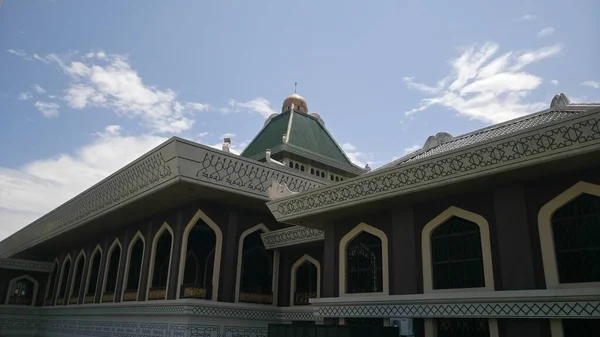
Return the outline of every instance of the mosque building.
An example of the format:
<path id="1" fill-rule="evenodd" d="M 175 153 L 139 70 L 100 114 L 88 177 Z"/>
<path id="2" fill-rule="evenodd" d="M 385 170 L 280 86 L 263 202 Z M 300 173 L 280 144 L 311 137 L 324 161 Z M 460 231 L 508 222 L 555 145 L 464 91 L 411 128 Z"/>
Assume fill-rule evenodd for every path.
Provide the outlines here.
<path id="1" fill-rule="evenodd" d="M 426 337 L 466 336 L 479 337 L 568 337 L 599 336 L 600 324 L 600 104 L 573 104 L 563 93 L 554 97 L 548 109 L 459 136 L 441 132 L 428 138 L 421 149 L 373 170 L 355 165 L 326 128 L 325 118 L 310 111 L 306 100 L 296 93 L 285 98 L 280 113 L 271 115 L 240 156 L 230 152 L 231 140 L 224 139 L 222 151 L 175 136 L 1 242 L 0 245 L 0 336 L 213 337 L 267 337 L 268 325 L 305 326 L 398 326 L 399 335 Z"/>

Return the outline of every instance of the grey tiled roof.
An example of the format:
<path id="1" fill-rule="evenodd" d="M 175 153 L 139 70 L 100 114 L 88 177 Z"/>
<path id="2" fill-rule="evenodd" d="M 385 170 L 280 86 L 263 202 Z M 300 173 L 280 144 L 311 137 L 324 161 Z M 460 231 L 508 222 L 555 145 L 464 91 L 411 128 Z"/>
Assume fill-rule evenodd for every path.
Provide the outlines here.
<path id="1" fill-rule="evenodd" d="M 553 109 L 549 109 L 528 115 L 523 117 L 487 127 L 470 133 L 455 137 L 439 145 L 427 150 L 418 150 L 381 167 L 379 169 L 400 165 L 454 150 L 514 133 L 530 128 L 550 123 L 581 113 L 598 106 L 594 104 L 578 105 L 574 105 Z"/>

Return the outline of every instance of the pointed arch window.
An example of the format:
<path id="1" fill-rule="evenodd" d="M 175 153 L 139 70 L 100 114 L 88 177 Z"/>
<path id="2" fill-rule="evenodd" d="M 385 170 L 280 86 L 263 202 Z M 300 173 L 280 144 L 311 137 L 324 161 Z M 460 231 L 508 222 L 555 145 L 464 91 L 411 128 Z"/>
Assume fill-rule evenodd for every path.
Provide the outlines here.
<path id="1" fill-rule="evenodd" d="M 238 302 L 266 304 L 273 304 L 273 298 L 274 260 L 274 252 L 265 250 L 260 234 L 264 232 L 266 228 L 264 225 L 259 225 L 250 233 L 246 233 L 241 239 L 240 251 L 241 265 L 239 269 L 239 281 Z"/>
<path id="2" fill-rule="evenodd" d="M 124 288 L 122 299 L 122 301 L 135 301 L 138 299 L 141 281 L 141 277 L 145 247 L 143 236 L 138 232 L 129 245 L 129 249 L 127 266 L 125 275 Z"/>
<path id="3" fill-rule="evenodd" d="M 346 254 L 347 267 L 346 272 L 346 293 L 364 293 L 381 292 L 383 289 L 382 264 L 382 243 L 379 238 L 369 233 L 363 231 L 350 241 L 347 247 Z"/>
<path id="4" fill-rule="evenodd" d="M 101 265 L 102 252 L 99 245 L 92 254 L 91 261 L 86 282 L 86 287 L 85 292 L 84 303 L 94 303 L 97 286 L 99 282 L 99 276 Z"/>
<path id="5" fill-rule="evenodd" d="M 115 240 L 109 249 L 105 271 L 104 288 L 102 294 L 102 302 L 114 302 L 117 283 L 118 273 L 120 268 L 121 252 L 122 251 L 120 242 L 117 240 Z"/>
<path id="6" fill-rule="evenodd" d="M 188 298 L 211 299 L 217 294 L 213 292 L 213 284 L 216 283 L 214 278 L 215 268 L 215 252 L 218 244 L 219 250 L 222 242 L 220 230 L 200 209 L 186 228 L 184 235 L 186 247 L 182 251 L 182 255 L 185 251 L 185 263 L 182 276 L 180 280 L 179 298 Z"/>
<path id="7" fill-rule="evenodd" d="M 320 263 L 309 255 L 306 254 L 293 264 L 291 269 L 290 304 L 293 305 L 308 305 L 310 298 L 320 298 L 320 288 L 321 270 Z"/>
<path id="8" fill-rule="evenodd" d="M 71 289 L 69 297 L 69 304 L 77 304 L 78 302 L 80 291 L 82 287 L 85 264 L 86 260 L 85 253 L 82 251 L 77 258 L 75 264 L 74 274 L 71 286 Z"/>
<path id="9" fill-rule="evenodd" d="M 434 230 L 431 234 L 432 264 L 433 276 L 433 285 L 434 289 L 451 289 L 484 287 L 485 283 L 480 230 L 478 225 L 473 222 L 459 217 L 453 216 Z"/>
<path id="10" fill-rule="evenodd" d="M 71 273 L 71 260 L 70 256 L 65 259 L 62 267 L 61 274 L 59 279 L 58 290 L 58 297 L 56 301 L 56 305 L 61 305 L 65 304 L 66 299 L 65 298 L 67 294 L 67 285 L 69 277 Z"/>
<path id="11" fill-rule="evenodd" d="M 35 305 L 35 297 L 37 293 L 38 283 L 35 279 L 27 275 L 23 275 L 14 279 L 9 282 L 9 291 L 5 303 L 12 305 Z"/>
<path id="12" fill-rule="evenodd" d="M 561 283 L 600 282 L 600 197 L 584 193 L 575 198 L 557 210 L 552 217 L 552 227 L 559 281 Z"/>
<path id="13" fill-rule="evenodd" d="M 48 284 L 44 300 L 44 305 L 52 305 L 55 295 L 55 288 L 58 276 L 59 269 L 59 265 L 57 260 L 55 260 L 52 272 L 48 279 Z"/>
<path id="14" fill-rule="evenodd" d="M 150 276 L 148 280 L 148 289 L 147 300 L 162 300 L 166 299 L 169 279 L 171 258 L 173 243 L 173 232 L 166 222 L 159 230 L 156 235 L 154 241 L 150 269 Z"/>

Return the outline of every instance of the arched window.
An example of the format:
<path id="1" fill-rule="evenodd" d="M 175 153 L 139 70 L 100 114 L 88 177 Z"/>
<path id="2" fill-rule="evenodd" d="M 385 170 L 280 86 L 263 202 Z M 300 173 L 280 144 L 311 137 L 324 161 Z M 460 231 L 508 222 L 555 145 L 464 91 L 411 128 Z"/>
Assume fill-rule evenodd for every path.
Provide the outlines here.
<path id="1" fill-rule="evenodd" d="M 13 279 L 9 283 L 8 291 L 5 303 L 12 305 L 35 305 L 35 298 L 37 293 L 38 283 L 35 279 L 27 275 L 23 275 Z"/>
<path id="2" fill-rule="evenodd" d="M 308 305 L 310 298 L 320 298 L 320 288 L 321 272 L 320 263 L 310 256 L 306 254 L 292 265 L 291 272 L 290 299 L 290 305 Z"/>
<path id="3" fill-rule="evenodd" d="M 325 172 L 323 171 L 321 171 L 321 177 L 324 178 L 325 178 Z"/>
<path id="4" fill-rule="evenodd" d="M 55 288 L 58 276 L 59 270 L 59 265 L 58 260 L 55 260 L 54 263 L 52 272 L 49 277 L 44 300 L 44 305 L 52 305 L 54 302 Z"/>
<path id="5" fill-rule="evenodd" d="M 552 199 L 541 208 L 538 215 L 538 226 L 546 286 L 549 289 L 576 287 L 586 287 L 591 288 L 600 286 L 600 233 L 600 212 L 599 207 L 600 185 L 580 181 Z M 553 335 L 557 335 L 562 328 L 559 324 L 552 328 Z"/>
<path id="6" fill-rule="evenodd" d="M 439 289 L 477 288 L 485 286 L 480 231 L 478 225 L 470 221 L 454 216 L 438 227 L 431 234 L 432 263 L 433 275 L 433 289 Z"/>
<path id="7" fill-rule="evenodd" d="M 299 166 L 297 162 L 295 165 L 294 163 L 294 169 L 299 170 Z"/>
<path id="8" fill-rule="evenodd" d="M 315 172 L 314 168 L 311 168 L 310 170 L 310 174 L 314 175 L 315 173 Z"/>
<path id="9" fill-rule="evenodd" d="M 554 241 L 556 261 L 558 269 L 559 283 L 566 283 L 600 282 L 600 197 L 589 194 L 582 194 L 557 210 L 552 217 L 552 228 Z"/>
<path id="10" fill-rule="evenodd" d="M 184 231 L 183 242 L 186 243 L 182 248 L 180 264 L 179 281 L 180 287 L 178 295 L 181 298 L 217 299 L 218 291 L 218 277 L 220 265 L 222 242 L 222 234 L 220 229 L 202 210 L 198 210 L 186 227 Z"/>
<path id="11" fill-rule="evenodd" d="M 305 169 L 304 165 L 301 165 L 300 167 L 300 171 L 304 172 L 305 170 Z"/>
<path id="12" fill-rule="evenodd" d="M 265 250 L 260 234 L 269 231 L 264 225 L 260 224 L 243 233 L 240 238 L 240 242 L 238 254 L 238 276 L 236 300 L 240 302 L 268 304 L 273 304 L 274 266 L 274 252 Z"/>
<path id="13" fill-rule="evenodd" d="M 71 257 L 67 256 L 63 263 L 59 280 L 58 289 L 58 297 L 55 304 L 61 305 L 65 304 L 65 298 L 67 294 L 67 285 L 71 270 Z"/>
<path id="14" fill-rule="evenodd" d="M 83 278 L 86 259 L 85 253 L 82 251 L 76 259 L 73 279 L 72 281 L 70 293 L 69 298 L 69 304 L 77 304 L 78 302 L 80 292 L 82 284 L 84 279 Z"/>
<path id="15" fill-rule="evenodd" d="M 148 281 L 148 285 L 147 300 L 161 300 L 166 299 L 169 279 L 169 275 L 173 242 L 173 234 L 172 230 L 166 222 L 165 222 L 158 231 L 154 239 L 151 257 L 150 271 Z"/>
<path id="16" fill-rule="evenodd" d="M 102 302 L 114 302 L 115 298 L 115 294 L 119 269 L 120 269 L 121 251 L 122 251 L 120 242 L 117 238 L 113 243 L 109 249 L 107 256 L 107 262 L 105 270 L 104 283 L 103 281 L 104 286 L 102 296 Z"/>
<path id="17" fill-rule="evenodd" d="M 490 231 L 488 222 L 480 215 L 457 207 L 451 206 L 437 216 L 425 225 L 421 234 L 423 282 L 423 290 L 425 294 L 437 291 L 450 291 L 455 288 L 459 292 L 465 289 L 494 291 L 494 286 L 491 255 Z M 451 336 L 455 335 L 466 336 L 498 336 L 498 325 L 496 319 L 425 319 L 425 336 Z"/>
<path id="18" fill-rule="evenodd" d="M 382 249 L 381 240 L 375 236 L 365 232 L 361 232 L 358 236 L 353 239 L 348 245 L 346 253 L 346 261 L 347 265 L 346 272 L 346 293 L 362 293 L 381 292 L 383 287 L 382 276 Z"/>
<path id="19" fill-rule="evenodd" d="M 389 294 L 388 265 L 388 244 L 387 237 L 383 231 L 361 222 L 341 239 L 339 249 L 339 256 L 340 262 L 339 269 L 340 277 L 339 282 L 340 296 L 356 293 L 376 293 Z"/>
<path id="20" fill-rule="evenodd" d="M 99 280 L 99 274 L 101 266 L 102 251 L 100 247 L 101 246 L 97 246 L 92 254 L 91 259 L 91 263 L 88 272 L 85 291 L 84 303 L 94 303 L 97 287 Z"/>
<path id="21" fill-rule="evenodd" d="M 128 253 L 128 258 L 126 266 L 124 283 L 122 301 L 137 301 L 138 299 L 141 282 L 141 277 L 145 247 L 145 242 L 143 237 L 139 231 L 136 234 L 129 244 Z"/>
<path id="22" fill-rule="evenodd" d="M 289 162 L 289 167 L 292 168 L 294 167 L 294 165 L 292 161 Z"/>

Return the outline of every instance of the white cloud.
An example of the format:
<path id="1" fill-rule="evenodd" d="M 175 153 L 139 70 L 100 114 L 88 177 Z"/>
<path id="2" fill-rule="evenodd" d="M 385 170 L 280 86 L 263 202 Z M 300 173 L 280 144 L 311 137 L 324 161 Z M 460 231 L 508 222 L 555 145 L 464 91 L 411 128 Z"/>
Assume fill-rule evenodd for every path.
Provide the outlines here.
<path id="1" fill-rule="evenodd" d="M 18 99 L 21 100 L 29 100 L 33 97 L 32 96 L 29 92 L 23 92 L 19 93 Z"/>
<path id="2" fill-rule="evenodd" d="M 201 132 L 203 133 L 199 133 L 198 136 L 199 137 L 201 138 L 205 137 L 210 133 L 208 132 Z"/>
<path id="3" fill-rule="evenodd" d="M 38 84 L 34 84 L 33 87 L 35 91 L 39 94 L 46 94 L 46 90 Z"/>
<path id="4" fill-rule="evenodd" d="M 266 118 L 273 114 L 278 113 L 270 107 L 270 103 L 268 100 L 261 97 L 260 97 L 244 102 L 239 102 L 233 99 L 229 99 L 229 106 L 219 110 L 224 113 L 234 112 L 238 112 L 242 110 L 245 110 L 249 112 L 257 113 Z"/>
<path id="5" fill-rule="evenodd" d="M 0 167 L 0 220 L 5 225 L 0 228 L 0 240 L 14 232 L 78 194 L 166 140 L 167 138 L 150 135 L 124 136 L 120 135 L 120 127 L 116 125 L 106 126 L 104 131 L 98 134 L 92 143 L 81 147 L 72 154 L 61 154 L 54 157 L 32 161 L 19 168 L 15 169 Z"/>
<path id="6" fill-rule="evenodd" d="M 412 77 L 405 81 L 407 87 L 418 90 L 431 97 L 423 99 L 418 106 L 405 113 L 410 115 L 436 105 L 452 109 L 461 115 L 486 122 L 497 123 L 511 119 L 534 112 L 547 106 L 547 102 L 528 102 L 527 98 L 529 94 L 540 86 L 543 80 L 539 76 L 523 71 L 526 66 L 558 54 L 562 49 L 560 45 L 554 45 L 527 52 L 507 52 L 498 56 L 499 45 L 492 43 L 486 43 L 477 49 L 473 47 L 467 48 L 461 55 L 450 62 L 452 69 L 450 75 L 443 77 L 435 87 L 414 82 Z"/>
<path id="7" fill-rule="evenodd" d="M 404 149 L 404 153 L 405 155 L 416 151 L 422 148 L 421 147 L 421 146 L 416 144 L 414 145 Z"/>
<path id="8" fill-rule="evenodd" d="M 52 102 L 48 102 L 36 101 L 34 105 L 45 117 L 49 118 L 53 117 L 57 117 L 59 114 L 58 108 L 59 110 L 60 106 L 60 105 L 56 103 Z"/>
<path id="9" fill-rule="evenodd" d="M 582 82 L 581 85 L 587 87 L 598 89 L 600 89 L 600 81 L 584 81 L 586 82 Z"/>
<path id="10" fill-rule="evenodd" d="M 32 58 L 24 51 L 20 49 L 7 49 L 7 52 L 14 55 L 21 57 L 27 60 L 32 60 Z"/>
<path id="11" fill-rule="evenodd" d="M 535 19 L 536 17 L 534 15 L 530 14 L 526 14 L 522 16 L 515 19 L 515 21 L 530 21 Z"/>
<path id="12" fill-rule="evenodd" d="M 76 53 L 60 56 L 54 53 L 43 56 L 36 54 L 30 56 L 23 51 L 8 50 L 12 53 L 28 59 L 34 59 L 44 63 L 57 65 L 70 79 L 63 98 L 69 106 L 76 109 L 83 109 L 87 107 L 104 107 L 115 111 L 118 115 L 130 118 L 138 118 L 153 131 L 161 133 L 177 133 L 191 129 L 194 122 L 191 115 L 196 111 L 203 111 L 211 109 L 209 105 L 196 102 L 179 101 L 176 93 L 170 89 L 161 89 L 145 84 L 134 68 L 129 64 L 127 57 L 122 55 L 108 54 L 102 51 L 93 51 L 83 55 Z M 43 88 L 35 88 L 40 93 Z"/>
<path id="13" fill-rule="evenodd" d="M 220 137 L 221 139 L 228 138 L 232 138 L 236 136 L 236 134 L 234 133 L 225 133 Z"/>
<path id="14" fill-rule="evenodd" d="M 538 32 L 537 37 L 547 37 L 553 35 L 555 31 L 554 27 L 549 26 L 544 28 Z"/>
<path id="15" fill-rule="evenodd" d="M 351 161 L 355 164 L 360 167 L 365 167 L 366 164 L 369 164 L 373 168 L 374 164 L 378 164 L 374 160 L 374 156 L 370 153 L 361 152 L 353 145 L 349 143 L 345 143 L 341 145 L 343 150 Z"/>
<path id="16" fill-rule="evenodd" d="M 559 81 L 557 80 L 551 80 L 550 83 L 555 86 L 558 86 L 559 85 Z"/>

